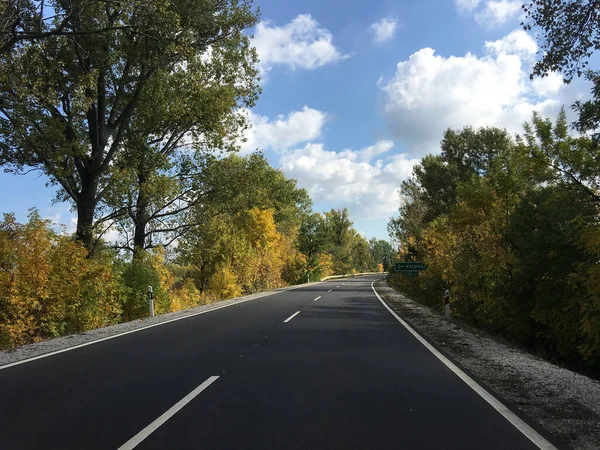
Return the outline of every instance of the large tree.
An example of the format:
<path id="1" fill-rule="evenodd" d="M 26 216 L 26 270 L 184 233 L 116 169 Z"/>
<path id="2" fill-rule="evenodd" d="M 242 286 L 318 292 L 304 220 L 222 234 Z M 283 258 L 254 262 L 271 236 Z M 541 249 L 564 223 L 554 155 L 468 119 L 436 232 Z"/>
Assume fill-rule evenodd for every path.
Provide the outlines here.
<path id="1" fill-rule="evenodd" d="M 59 199 L 72 201 L 77 212 L 77 236 L 90 250 L 93 246 L 94 226 L 98 206 L 115 186 L 115 178 L 123 177 L 115 160 L 124 150 L 128 133 L 142 106 L 146 90 L 153 86 L 156 79 L 172 72 L 194 66 L 198 58 L 220 48 L 256 58 L 243 31 L 256 23 L 257 17 L 250 0 L 130 0 L 106 2 L 89 2 L 73 16 L 70 6 L 86 2 L 50 2 L 54 22 L 66 21 L 69 32 L 49 36 L 41 40 L 26 40 L 0 56 L 0 162 L 8 170 L 19 172 L 28 169 L 41 170 L 60 186 Z M 229 82 L 236 76 L 225 63 L 215 75 L 217 81 Z M 159 109 L 152 112 L 158 116 L 165 112 Z M 165 106 L 170 102 L 157 102 L 157 106 Z"/>
<path id="2" fill-rule="evenodd" d="M 140 112 L 133 120 L 125 139 L 125 147 L 116 164 L 122 173 L 128 173 L 118 189 L 106 200 L 109 212 L 105 217 L 115 220 L 123 234 L 132 237 L 124 247 L 137 251 L 171 243 L 194 225 L 188 218 L 191 207 L 207 200 L 207 196 L 216 191 L 214 184 L 207 189 L 202 170 L 213 156 L 214 149 L 224 152 L 235 150 L 242 131 L 248 126 L 243 108 L 253 106 L 258 90 L 253 48 L 228 45 L 213 45 L 209 53 L 200 55 L 193 61 L 155 78 L 140 101 Z"/>

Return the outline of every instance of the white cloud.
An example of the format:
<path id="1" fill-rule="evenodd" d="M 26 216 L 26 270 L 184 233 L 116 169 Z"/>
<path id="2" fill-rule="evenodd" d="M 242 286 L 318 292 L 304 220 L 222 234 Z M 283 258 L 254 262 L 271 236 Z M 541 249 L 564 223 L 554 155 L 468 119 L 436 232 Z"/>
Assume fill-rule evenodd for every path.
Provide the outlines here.
<path id="1" fill-rule="evenodd" d="M 475 19 L 479 25 L 487 27 L 493 27 L 502 25 L 515 16 L 521 11 L 522 0 L 488 0 L 483 9 L 475 14 Z"/>
<path id="2" fill-rule="evenodd" d="M 555 72 L 550 72 L 545 78 L 537 77 L 533 80 L 532 85 L 534 92 L 539 96 L 546 97 L 555 95 L 564 86 L 563 81 L 563 77 L 559 74 Z"/>
<path id="3" fill-rule="evenodd" d="M 480 0 L 455 0 L 455 2 L 459 10 L 465 12 L 471 12 L 477 8 L 480 2 Z"/>
<path id="4" fill-rule="evenodd" d="M 371 161 L 375 157 L 386 153 L 393 148 L 393 141 L 378 141 L 377 143 L 362 150 L 358 154 L 361 160 L 366 162 Z"/>
<path id="5" fill-rule="evenodd" d="M 507 128 L 511 132 L 522 132 L 522 124 L 530 119 L 533 109 L 550 116 L 554 116 L 562 104 L 569 104 L 575 99 L 564 95 L 566 87 L 554 76 L 532 83 L 529 79 L 530 62 L 537 49 L 534 42 L 519 32 L 513 32 L 503 39 L 485 44 L 487 54 L 481 57 L 468 53 L 464 56 L 441 57 L 430 48 L 424 48 L 411 55 L 408 60 L 400 62 L 392 79 L 379 85 L 383 95 L 383 113 L 392 134 L 405 144 L 405 148 L 413 155 L 421 155 L 439 150 L 439 143 L 446 128 L 461 128 L 468 125 L 477 127 L 489 125 Z"/>
<path id="6" fill-rule="evenodd" d="M 284 65 L 293 70 L 299 69 L 312 70 L 348 57 L 340 52 L 332 42 L 333 38 L 330 31 L 320 25 L 310 14 L 299 15 L 286 25 L 279 27 L 268 21 L 260 22 L 257 26 L 252 43 L 256 47 L 260 61 L 259 65 L 264 76 L 275 64 Z"/>
<path id="7" fill-rule="evenodd" d="M 274 119 L 256 114 L 251 111 L 246 111 L 251 127 L 245 134 L 247 141 L 240 144 L 242 154 L 253 152 L 258 148 L 262 150 L 271 149 L 277 151 L 287 149 L 301 143 L 310 141 L 320 137 L 325 123 L 327 119 L 327 115 L 324 112 L 305 106 L 301 111 L 292 111 L 287 116 L 279 115 Z"/>
<path id="8" fill-rule="evenodd" d="M 490 54 L 497 55 L 507 55 L 509 54 L 518 55 L 523 59 L 529 61 L 534 58 L 538 50 L 538 47 L 533 37 L 523 30 L 517 29 L 512 32 L 503 38 L 496 41 L 485 41 L 485 50 Z"/>
<path id="9" fill-rule="evenodd" d="M 369 147 L 357 151 L 348 149 L 338 152 L 326 150 L 322 144 L 307 144 L 304 148 L 294 150 L 283 155 L 281 159 L 281 167 L 288 175 L 297 179 L 300 186 L 307 189 L 315 202 L 332 202 L 342 207 L 348 207 L 352 217 L 387 218 L 398 209 L 398 191 L 401 182 L 410 176 L 413 166 L 418 163 L 418 159 L 411 159 L 403 154 L 392 155 L 384 160 L 371 161 L 374 157 L 388 152 L 394 145 L 388 141 L 381 141 Z"/>
<path id="10" fill-rule="evenodd" d="M 375 42 L 382 43 L 391 40 L 394 36 L 398 24 L 396 18 L 384 18 L 379 21 L 372 24 L 368 29 L 373 33 Z"/>

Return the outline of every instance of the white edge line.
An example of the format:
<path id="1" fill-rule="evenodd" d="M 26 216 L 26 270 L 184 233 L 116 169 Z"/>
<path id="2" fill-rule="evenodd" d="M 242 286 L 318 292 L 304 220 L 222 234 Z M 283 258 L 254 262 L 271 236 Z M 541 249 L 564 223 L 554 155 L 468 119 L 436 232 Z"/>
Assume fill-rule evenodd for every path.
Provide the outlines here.
<path id="1" fill-rule="evenodd" d="M 319 296 L 313 300 L 315 302 L 321 298 L 321 296 Z"/>
<path id="2" fill-rule="evenodd" d="M 456 375 L 498 412 L 533 443 L 539 448 L 543 450 L 557 450 L 555 446 L 548 441 L 503 404 L 436 349 L 420 335 L 391 309 L 382 299 L 374 288 L 375 279 L 371 284 L 372 289 L 379 300 L 384 306 L 413 336 Z"/>
<path id="3" fill-rule="evenodd" d="M 117 450 L 129 450 L 133 449 L 137 446 L 151 434 L 173 416 L 187 404 L 219 378 L 219 376 L 211 376 L 205 381 L 184 397 L 160 416 L 141 431 L 120 447 Z"/>
<path id="4" fill-rule="evenodd" d="M 264 295 L 234 302 L 191 314 L 138 328 L 102 338 L 91 340 L 91 341 L 42 354 L 10 363 L 0 366 L 0 370 L 31 362 L 80 348 L 95 344 L 112 339 L 118 338 L 123 336 L 166 324 L 177 321 L 212 312 L 221 309 L 266 297 L 288 291 L 297 288 L 292 286 L 288 289 L 278 292 L 274 292 Z"/>
<path id="5" fill-rule="evenodd" d="M 286 323 L 292 320 L 293 318 L 299 314 L 300 314 L 301 311 L 297 311 L 285 320 L 284 319 L 284 323 Z"/>

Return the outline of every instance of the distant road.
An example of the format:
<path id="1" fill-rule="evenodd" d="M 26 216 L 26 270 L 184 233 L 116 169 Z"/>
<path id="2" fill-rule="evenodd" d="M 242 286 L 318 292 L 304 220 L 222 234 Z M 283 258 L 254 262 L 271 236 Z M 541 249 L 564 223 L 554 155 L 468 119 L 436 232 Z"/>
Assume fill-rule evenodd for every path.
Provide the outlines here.
<path id="1" fill-rule="evenodd" d="M 389 313 L 372 291 L 371 282 L 376 276 L 319 283 L 158 326 L 81 348 L 0 370 L 0 449 L 209 449 L 500 449 L 532 449 L 539 448 L 435 356 Z"/>

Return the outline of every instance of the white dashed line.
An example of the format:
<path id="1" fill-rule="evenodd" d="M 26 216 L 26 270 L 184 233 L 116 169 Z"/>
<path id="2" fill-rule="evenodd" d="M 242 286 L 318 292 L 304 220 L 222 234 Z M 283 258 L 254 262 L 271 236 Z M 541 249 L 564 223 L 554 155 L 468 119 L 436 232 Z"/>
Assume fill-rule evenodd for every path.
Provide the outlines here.
<path id="1" fill-rule="evenodd" d="M 285 320 L 284 319 L 284 323 L 286 323 L 292 320 L 293 318 L 299 314 L 300 314 L 301 311 L 297 311 Z"/>
<path id="2" fill-rule="evenodd" d="M 313 300 L 315 302 L 321 298 L 321 296 L 319 296 Z"/>
<path id="3" fill-rule="evenodd" d="M 154 421 L 132 438 L 120 447 L 118 450 L 129 450 L 133 449 L 180 410 L 187 404 L 220 377 L 218 376 L 211 376 L 205 381 L 188 394 Z"/>

